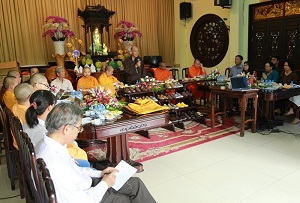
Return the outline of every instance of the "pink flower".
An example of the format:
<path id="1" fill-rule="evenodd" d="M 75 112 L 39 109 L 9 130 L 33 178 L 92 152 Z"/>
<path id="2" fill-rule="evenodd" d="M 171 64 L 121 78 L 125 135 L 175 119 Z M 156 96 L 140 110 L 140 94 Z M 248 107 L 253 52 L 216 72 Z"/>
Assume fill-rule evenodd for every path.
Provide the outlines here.
<path id="1" fill-rule="evenodd" d="M 57 16 L 48 16 L 45 20 L 46 24 L 42 27 L 45 28 L 45 32 L 41 35 L 44 37 L 49 36 L 54 41 L 64 41 L 66 37 L 70 37 L 74 36 L 74 32 L 70 30 L 69 21 L 68 23 L 67 19 Z"/>
<path id="2" fill-rule="evenodd" d="M 139 29 L 134 26 L 135 25 L 131 23 L 123 20 L 122 20 L 116 25 L 119 26 L 115 29 L 118 31 L 114 34 L 114 38 L 116 39 L 121 38 L 125 41 L 131 41 L 137 37 L 138 36 L 142 37 L 142 33 L 139 30 Z"/>

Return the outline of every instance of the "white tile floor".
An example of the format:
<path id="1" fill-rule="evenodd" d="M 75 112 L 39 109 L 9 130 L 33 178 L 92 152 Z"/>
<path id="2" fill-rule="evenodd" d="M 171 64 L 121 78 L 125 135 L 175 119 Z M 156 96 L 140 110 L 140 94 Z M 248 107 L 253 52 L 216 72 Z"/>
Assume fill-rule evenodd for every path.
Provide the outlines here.
<path id="1" fill-rule="evenodd" d="M 272 203 L 296 203 L 300 202 L 300 138 L 296 138 L 294 135 L 283 133 L 272 133 L 268 135 L 254 134 L 247 131 L 243 138 L 237 135 L 233 135 L 159 158 L 144 162 L 145 172 L 136 175 L 143 180 L 157 201 L 159 203 Z M 2 163 L 0 167 L 0 198 L 11 196 L 19 194 L 19 190 L 11 191 L 9 187 L 9 183 L 6 170 L 6 165 Z M 294 125 L 290 125 L 291 118 L 289 118 L 286 123 L 278 128 L 284 131 L 290 131 L 296 133 L 300 133 L 300 124 Z M 0 200 L 2 202 L 26 202 L 18 197 L 8 200 Z"/>

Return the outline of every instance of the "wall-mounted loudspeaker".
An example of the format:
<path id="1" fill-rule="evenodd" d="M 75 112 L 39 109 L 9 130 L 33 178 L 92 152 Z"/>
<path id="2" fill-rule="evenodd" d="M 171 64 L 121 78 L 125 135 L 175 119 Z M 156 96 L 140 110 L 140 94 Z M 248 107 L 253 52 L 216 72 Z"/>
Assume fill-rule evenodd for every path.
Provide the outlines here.
<path id="1" fill-rule="evenodd" d="M 232 4 L 232 0 L 214 0 L 214 6 L 231 6 Z"/>
<path id="2" fill-rule="evenodd" d="M 183 2 L 181 3 L 180 4 L 180 19 L 182 20 L 187 18 L 191 18 L 192 14 L 192 4 L 188 2 Z"/>

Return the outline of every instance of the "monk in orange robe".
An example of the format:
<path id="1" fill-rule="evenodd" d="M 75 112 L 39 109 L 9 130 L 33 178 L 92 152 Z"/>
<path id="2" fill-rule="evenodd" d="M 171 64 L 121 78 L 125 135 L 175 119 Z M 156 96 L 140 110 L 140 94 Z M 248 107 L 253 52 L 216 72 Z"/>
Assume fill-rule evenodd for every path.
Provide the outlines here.
<path id="1" fill-rule="evenodd" d="M 164 62 L 160 62 L 159 64 L 159 68 L 156 69 L 154 73 L 154 75 L 155 79 L 161 81 L 165 81 L 169 79 L 172 79 L 172 73 L 167 69 L 165 64 Z"/>
<path id="2" fill-rule="evenodd" d="M 18 82 L 16 78 L 12 76 L 8 76 L 4 78 L 4 80 L 3 84 L 6 90 L 5 94 L 3 96 L 3 100 L 7 108 L 9 108 L 11 110 L 14 105 L 17 104 L 17 101 L 14 94 L 14 89 L 18 84 Z"/>
<path id="3" fill-rule="evenodd" d="M 117 84 L 121 86 L 125 85 L 122 82 L 118 81 L 118 79 L 113 76 L 113 72 L 114 70 L 112 66 L 106 66 L 105 71 L 105 72 L 100 75 L 98 79 L 100 86 L 103 86 L 105 91 L 107 91 L 109 89 L 111 92 L 110 96 L 111 95 L 115 95 L 116 91 L 115 89 L 115 85 Z"/>
<path id="4" fill-rule="evenodd" d="M 13 106 L 12 111 L 14 115 L 18 117 L 22 125 L 26 122 L 25 115 L 25 114 L 27 110 L 30 106 L 30 102 L 29 99 L 31 95 L 34 91 L 33 86 L 27 83 L 21 83 L 14 88 L 14 93 L 18 103 Z"/>
<path id="5" fill-rule="evenodd" d="M 79 90 L 81 86 L 82 90 L 87 90 L 95 87 L 99 84 L 96 78 L 92 76 L 91 75 L 91 71 L 89 67 L 84 67 L 83 70 L 83 75 L 78 81 L 77 86 L 77 90 Z"/>
<path id="6" fill-rule="evenodd" d="M 193 78 L 198 76 L 202 76 L 206 74 L 206 72 L 201 63 L 199 59 L 195 59 L 194 62 L 194 63 L 188 70 L 188 76 L 189 78 Z M 191 84 L 187 86 L 187 89 L 190 90 L 195 100 L 196 99 L 203 98 L 203 92 L 198 90 L 198 85 L 196 84 Z"/>

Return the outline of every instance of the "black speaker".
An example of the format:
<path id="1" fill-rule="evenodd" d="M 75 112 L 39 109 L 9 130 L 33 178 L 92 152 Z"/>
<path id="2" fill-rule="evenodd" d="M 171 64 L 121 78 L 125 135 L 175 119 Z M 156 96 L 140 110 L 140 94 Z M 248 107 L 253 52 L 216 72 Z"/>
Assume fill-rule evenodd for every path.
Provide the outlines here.
<path id="1" fill-rule="evenodd" d="M 191 18 L 192 14 L 192 4 L 189 2 L 183 2 L 181 3 L 180 4 L 180 19 L 182 20 L 187 18 Z"/>
<path id="2" fill-rule="evenodd" d="M 232 0 L 214 0 L 214 6 L 231 6 L 232 4 Z"/>

